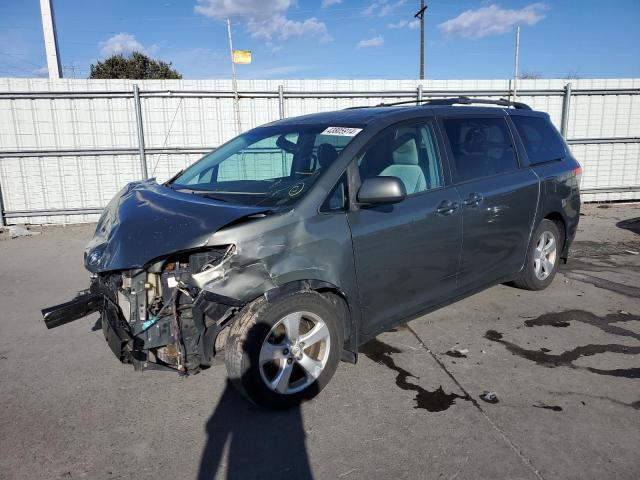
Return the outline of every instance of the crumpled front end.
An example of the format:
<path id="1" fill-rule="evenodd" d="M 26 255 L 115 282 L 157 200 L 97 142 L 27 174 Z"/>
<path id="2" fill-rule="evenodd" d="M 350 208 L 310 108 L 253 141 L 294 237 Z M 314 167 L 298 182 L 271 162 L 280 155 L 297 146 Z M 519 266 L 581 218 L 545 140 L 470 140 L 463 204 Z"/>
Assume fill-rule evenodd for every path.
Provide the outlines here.
<path id="1" fill-rule="evenodd" d="M 43 310 L 46 326 L 52 328 L 84 316 L 95 311 L 100 311 L 102 328 L 106 341 L 114 354 L 122 363 L 132 363 L 136 370 L 151 369 L 172 369 L 184 374 L 197 372 L 200 368 L 211 365 L 214 355 L 221 348 L 216 346 L 216 339 L 234 313 L 243 306 L 243 302 L 202 290 L 193 284 L 192 274 L 208 270 L 233 254 L 234 246 L 184 254 L 156 263 L 146 270 L 138 269 L 93 275 L 89 289 L 70 302 Z"/>
<path id="2" fill-rule="evenodd" d="M 192 194 L 184 193 L 148 181 L 132 184 L 121 191 L 108 206 L 85 253 L 85 266 L 92 274 L 90 288 L 70 302 L 43 310 L 46 326 L 52 328 L 79 319 L 93 312 L 100 312 L 104 334 L 111 349 L 122 362 L 133 364 L 136 369 L 167 368 L 183 373 L 197 372 L 201 367 L 210 365 L 224 344 L 227 330 L 235 315 L 244 305 L 263 295 L 272 298 L 280 292 L 318 288 L 338 291 L 346 298 L 356 298 L 350 231 L 345 217 L 338 215 L 321 216 L 309 221 L 300 213 L 225 203 Z"/>

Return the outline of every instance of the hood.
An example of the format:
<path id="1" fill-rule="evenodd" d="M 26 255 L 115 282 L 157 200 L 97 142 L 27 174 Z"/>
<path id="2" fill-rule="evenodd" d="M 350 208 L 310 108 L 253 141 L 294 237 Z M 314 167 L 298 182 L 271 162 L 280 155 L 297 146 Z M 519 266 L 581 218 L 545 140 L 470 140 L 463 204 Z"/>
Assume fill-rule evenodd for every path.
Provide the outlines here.
<path id="1" fill-rule="evenodd" d="M 218 230 L 231 223 L 244 217 L 269 211 L 269 208 L 245 206 L 213 200 L 197 194 L 181 193 L 165 186 L 159 185 L 153 180 L 130 183 L 114 197 L 105 209 L 99 221 L 93 238 L 89 243 L 85 251 L 85 268 L 94 273 L 127 269 L 140 268 L 152 260 L 177 252 L 200 247 L 206 245 L 207 239 Z"/>

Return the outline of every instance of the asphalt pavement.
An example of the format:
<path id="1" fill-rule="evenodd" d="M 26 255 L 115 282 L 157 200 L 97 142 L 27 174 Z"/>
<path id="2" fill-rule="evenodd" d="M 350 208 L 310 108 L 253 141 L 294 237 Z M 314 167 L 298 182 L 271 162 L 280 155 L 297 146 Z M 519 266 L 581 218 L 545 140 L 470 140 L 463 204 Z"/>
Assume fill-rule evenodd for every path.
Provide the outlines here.
<path id="1" fill-rule="evenodd" d="M 88 284 L 82 264 L 82 248 L 93 232 L 93 225 L 35 228 L 39 235 L 12 239 L 5 233 L 0 235 L 0 479 L 140 479 L 245 478 L 386 479 L 390 478 L 451 479 L 640 479 L 640 205 L 586 205 L 569 264 L 563 267 L 551 287 L 542 292 L 526 292 L 502 284 L 383 334 L 362 347 L 357 365 L 342 364 L 328 387 L 314 400 L 290 412 L 268 412 L 249 405 L 227 384 L 223 365 L 184 379 L 170 373 L 136 371 L 116 361 L 95 325 L 98 315 L 49 331 L 44 328 L 39 309 L 68 299 Z M 498 403 L 488 403 L 479 397 L 485 391 L 495 392 Z"/>

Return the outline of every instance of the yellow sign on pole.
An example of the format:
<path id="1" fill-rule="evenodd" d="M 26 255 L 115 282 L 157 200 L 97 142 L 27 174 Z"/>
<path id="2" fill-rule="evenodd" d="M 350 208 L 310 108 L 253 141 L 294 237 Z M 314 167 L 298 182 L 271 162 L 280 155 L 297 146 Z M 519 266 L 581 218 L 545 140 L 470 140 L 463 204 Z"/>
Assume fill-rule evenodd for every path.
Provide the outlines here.
<path id="1" fill-rule="evenodd" d="M 250 64 L 251 62 L 251 51 L 249 50 L 233 50 L 233 62 L 237 64 Z"/>

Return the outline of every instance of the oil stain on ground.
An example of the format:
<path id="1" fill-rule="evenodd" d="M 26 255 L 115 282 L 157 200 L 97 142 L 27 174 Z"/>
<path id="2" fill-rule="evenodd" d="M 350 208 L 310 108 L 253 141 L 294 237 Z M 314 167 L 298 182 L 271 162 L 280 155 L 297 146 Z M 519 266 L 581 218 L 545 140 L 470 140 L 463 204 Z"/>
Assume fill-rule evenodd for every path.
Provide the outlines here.
<path id="1" fill-rule="evenodd" d="M 583 367 L 572 363 L 580 358 L 592 356 L 603 353 L 615 353 L 631 355 L 640 355 L 640 346 L 632 346 L 617 344 L 592 344 L 580 346 L 556 355 L 544 351 L 540 349 L 533 350 L 524 348 L 516 344 L 503 339 L 503 334 L 490 329 L 485 334 L 485 338 L 502 344 L 513 354 L 534 362 L 539 365 L 551 368 L 562 366 L 590 371 L 597 374 L 627 378 L 640 378 L 640 368 L 602 369 L 594 367 Z M 587 311 L 579 310 L 568 310 L 568 311 L 544 314 L 539 317 L 525 321 L 526 327 L 546 326 L 565 327 L 572 322 L 578 322 L 594 326 L 610 334 L 633 338 L 640 341 L 640 334 L 620 326 L 618 323 L 640 320 L 640 316 L 617 313 L 605 315 L 601 317 Z"/>
<path id="2" fill-rule="evenodd" d="M 593 275 L 590 273 L 607 272 L 614 273 L 618 271 L 639 272 L 640 267 L 624 261 L 624 256 L 631 255 L 629 252 L 640 250 L 640 245 L 636 242 L 630 243 L 612 244 L 584 241 L 574 243 L 571 249 L 571 258 L 567 264 L 560 266 L 560 271 L 568 278 L 593 285 L 593 286 L 633 298 L 640 298 L 640 288 L 613 281 Z"/>
<path id="3" fill-rule="evenodd" d="M 469 401 L 469 397 L 460 395 L 453 393 L 448 394 L 444 392 L 442 386 L 433 391 L 427 390 L 421 386 L 409 381 L 410 378 L 419 379 L 419 378 L 396 364 L 392 355 L 402 351 L 377 339 L 373 339 L 360 348 L 360 352 L 375 362 L 382 364 L 396 373 L 395 381 L 397 386 L 404 390 L 415 392 L 416 409 L 422 409 L 432 412 L 438 412 L 446 410 L 452 406 L 457 399 Z"/>
<path id="4" fill-rule="evenodd" d="M 564 409 L 560 406 L 554 405 L 548 405 L 543 403 L 539 403 L 532 406 L 536 408 L 546 409 L 558 412 L 563 410 Z"/>

